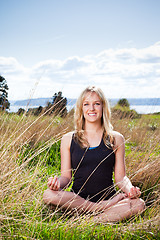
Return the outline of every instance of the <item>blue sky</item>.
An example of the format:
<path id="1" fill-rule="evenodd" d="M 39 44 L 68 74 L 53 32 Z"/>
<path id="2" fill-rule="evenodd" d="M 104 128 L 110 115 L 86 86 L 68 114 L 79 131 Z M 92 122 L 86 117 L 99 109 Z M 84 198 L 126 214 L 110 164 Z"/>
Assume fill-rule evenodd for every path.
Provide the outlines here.
<path id="1" fill-rule="evenodd" d="M 0 43 L 0 74 L 6 78 L 9 86 L 9 99 L 24 99 L 30 97 L 51 97 L 56 92 L 61 90 L 66 97 L 77 97 L 81 90 L 88 85 L 96 85 L 102 87 L 108 98 L 135 97 L 160 97 L 159 91 L 160 87 L 160 16 L 159 12 L 160 6 L 160 0 L 83 0 L 79 1 L 71 0 L 0 0 L 0 7 L 1 11 L 0 20 L 0 28 L 1 32 Z"/>

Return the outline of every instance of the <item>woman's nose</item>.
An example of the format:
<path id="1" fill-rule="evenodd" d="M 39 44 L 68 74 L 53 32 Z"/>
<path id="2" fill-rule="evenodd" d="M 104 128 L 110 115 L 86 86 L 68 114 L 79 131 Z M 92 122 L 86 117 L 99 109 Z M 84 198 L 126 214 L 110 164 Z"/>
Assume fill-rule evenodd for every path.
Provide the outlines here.
<path id="1" fill-rule="evenodd" d="M 90 106 L 90 110 L 94 110 L 94 104 L 91 104 Z"/>

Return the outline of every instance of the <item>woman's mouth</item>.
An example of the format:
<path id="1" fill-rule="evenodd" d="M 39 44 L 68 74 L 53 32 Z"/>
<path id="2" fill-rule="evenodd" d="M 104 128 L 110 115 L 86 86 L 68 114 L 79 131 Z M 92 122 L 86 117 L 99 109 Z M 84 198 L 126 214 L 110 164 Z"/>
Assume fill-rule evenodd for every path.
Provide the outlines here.
<path id="1" fill-rule="evenodd" d="M 91 116 L 95 116 L 97 114 L 95 113 L 90 113 L 87 115 Z"/>

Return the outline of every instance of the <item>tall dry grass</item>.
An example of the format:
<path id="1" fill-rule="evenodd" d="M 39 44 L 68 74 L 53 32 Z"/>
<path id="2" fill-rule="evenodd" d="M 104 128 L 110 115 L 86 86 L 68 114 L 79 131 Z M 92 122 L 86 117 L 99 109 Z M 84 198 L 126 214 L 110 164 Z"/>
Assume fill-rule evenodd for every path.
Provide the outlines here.
<path id="1" fill-rule="evenodd" d="M 43 192 L 46 187 L 47 174 L 45 159 L 51 146 L 60 140 L 62 135 L 66 132 L 73 130 L 73 114 L 70 114 L 64 119 L 57 117 L 42 115 L 38 117 L 32 116 L 9 114 L 1 112 L 0 115 L 0 174 L 0 204 L 1 208 L 0 219 L 1 236 L 6 238 L 13 234 L 15 228 L 19 226 L 19 223 L 23 224 L 43 224 L 52 219 L 58 223 L 59 219 L 65 221 L 66 217 L 70 217 L 71 213 L 67 212 L 59 213 L 59 209 L 53 210 L 48 209 L 43 203 L 42 198 Z M 156 125 L 156 129 L 151 129 L 149 120 L 142 117 L 141 119 L 135 120 L 118 118 L 113 120 L 114 128 L 125 136 L 126 142 L 126 158 L 127 174 L 135 184 L 141 187 L 143 196 L 146 202 L 148 210 L 143 214 L 143 226 L 149 226 L 153 223 L 157 225 L 160 217 L 159 211 L 160 171 L 159 161 L 160 145 L 160 125 Z M 33 151 L 28 151 L 27 155 L 22 158 L 26 145 L 29 145 Z M 43 151 L 46 154 L 39 158 L 35 165 L 31 164 L 35 157 L 39 156 Z M 73 218 L 69 218 L 67 222 L 66 224 L 74 226 Z M 134 219 L 131 219 L 128 228 L 132 229 L 133 225 Z M 75 224 L 77 223 L 80 216 L 74 215 Z M 30 234 L 34 237 L 34 232 Z"/>
<path id="2" fill-rule="evenodd" d="M 8 114 L 0 111 L 0 183 L 1 187 L 0 194 L 0 204 L 1 208 L 0 219 L 2 223 L 1 230 L 6 227 L 5 224 L 8 224 L 8 231 L 10 232 L 12 228 L 9 220 L 12 220 L 16 222 L 23 221 L 32 221 L 33 211 L 39 217 L 41 217 L 43 211 L 42 200 L 43 191 L 46 186 L 45 169 L 45 156 L 38 161 L 35 166 L 30 165 L 30 162 L 37 156 L 51 147 L 55 143 L 60 140 L 61 136 L 66 132 L 71 130 L 72 126 L 70 118 L 62 120 L 58 117 L 54 117 L 43 115 L 38 117 L 22 115 L 24 116 L 18 116 L 15 114 Z M 23 152 L 28 144 L 33 150 L 31 153 L 30 150 L 22 160 Z M 38 143 L 42 143 L 38 147 L 34 148 Z M 44 164 L 44 173 L 39 169 L 43 169 Z M 45 178 L 45 183 L 43 179 L 43 178 Z M 3 220 L 5 223 L 3 226 Z"/>
<path id="3" fill-rule="evenodd" d="M 126 170 L 127 174 L 131 180 L 134 185 L 139 186 L 142 192 L 142 196 L 146 203 L 147 209 L 153 207 L 151 211 L 151 219 L 155 221 L 159 224 L 160 218 L 159 206 L 160 200 L 160 163 L 159 165 L 160 157 L 160 115 L 151 116 L 153 115 L 143 115 L 138 119 L 121 119 L 119 116 L 117 119 L 113 119 L 113 124 L 115 129 L 123 134 L 125 138 L 126 142 Z"/>

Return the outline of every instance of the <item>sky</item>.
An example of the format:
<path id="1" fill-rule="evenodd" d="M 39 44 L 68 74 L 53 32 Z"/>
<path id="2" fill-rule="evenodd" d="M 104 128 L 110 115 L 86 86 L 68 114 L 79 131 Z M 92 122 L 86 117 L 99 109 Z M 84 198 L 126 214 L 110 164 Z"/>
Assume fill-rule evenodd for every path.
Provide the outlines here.
<path id="1" fill-rule="evenodd" d="M 81 0 L 81 1 L 69 0 L 0 0 L 0 7 L 1 11 L 0 18 L 0 73 L 7 81 L 9 89 L 9 100 L 15 100 L 44 97 L 52 97 L 56 92 L 61 91 L 64 97 L 71 98 L 77 98 L 81 91 L 88 85 L 95 85 L 102 88 L 107 98 L 135 98 L 160 97 L 160 13 L 159 15 L 160 4 L 160 0 Z"/>

